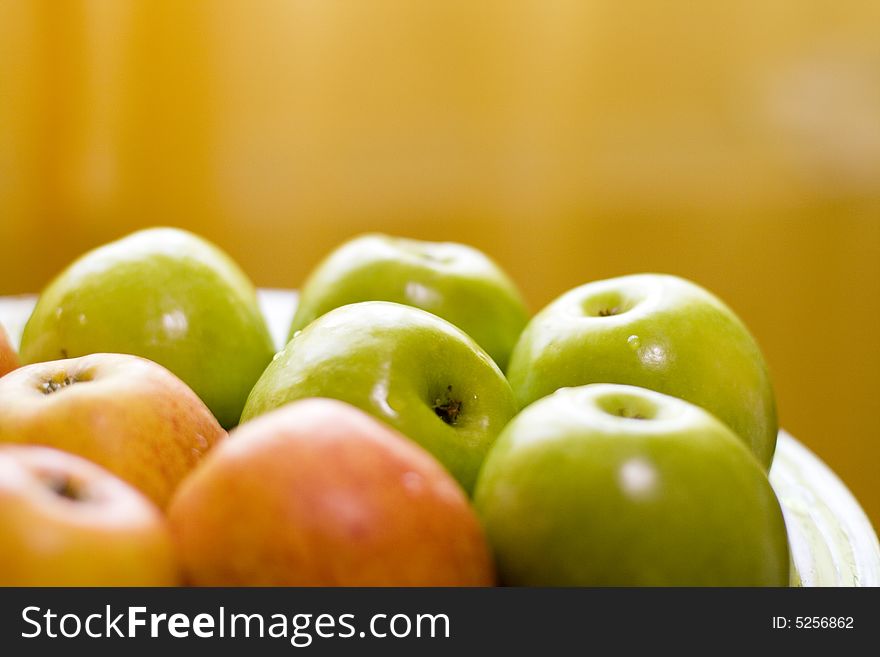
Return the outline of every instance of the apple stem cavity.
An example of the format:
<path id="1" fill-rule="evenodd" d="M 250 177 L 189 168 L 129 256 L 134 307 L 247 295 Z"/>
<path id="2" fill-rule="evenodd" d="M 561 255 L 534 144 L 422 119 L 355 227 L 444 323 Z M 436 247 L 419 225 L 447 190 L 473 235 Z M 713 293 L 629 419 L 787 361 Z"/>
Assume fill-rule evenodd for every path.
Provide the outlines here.
<path id="1" fill-rule="evenodd" d="M 57 375 L 41 384 L 40 389 L 46 395 L 53 393 L 76 382 L 76 379 L 65 375 Z"/>
<path id="2" fill-rule="evenodd" d="M 83 497 L 80 490 L 75 484 L 70 477 L 62 474 L 52 474 L 44 478 L 49 489 L 58 496 L 71 501 L 81 501 Z"/>
<path id="3" fill-rule="evenodd" d="M 40 391 L 47 395 L 58 391 L 64 388 L 80 382 L 86 382 L 92 380 L 92 373 L 89 369 L 85 371 L 79 371 L 76 375 L 71 375 L 66 372 L 59 372 L 44 380 L 38 387 Z"/>
<path id="4" fill-rule="evenodd" d="M 615 291 L 605 292 L 606 293 L 595 294 L 582 301 L 581 306 L 582 312 L 588 317 L 606 318 L 624 314 L 633 308 L 639 300 Z"/>
<path id="5" fill-rule="evenodd" d="M 610 395 L 599 397 L 596 401 L 599 408 L 604 412 L 612 416 L 630 420 L 650 420 L 657 417 L 658 409 L 650 400 L 631 395 Z"/>
<path id="6" fill-rule="evenodd" d="M 445 399 L 439 398 L 435 399 L 432 407 L 437 416 L 441 418 L 446 424 L 455 425 L 458 418 L 462 411 L 463 404 L 461 400 L 451 398 L 452 386 L 448 385 L 446 391 Z"/>

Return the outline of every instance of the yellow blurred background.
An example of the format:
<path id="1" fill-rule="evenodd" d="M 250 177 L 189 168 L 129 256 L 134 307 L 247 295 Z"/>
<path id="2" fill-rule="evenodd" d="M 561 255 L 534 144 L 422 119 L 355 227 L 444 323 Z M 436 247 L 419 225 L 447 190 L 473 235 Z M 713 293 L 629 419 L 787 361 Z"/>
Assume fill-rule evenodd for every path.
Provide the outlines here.
<path id="1" fill-rule="evenodd" d="M 351 235 L 368 230 L 467 242 L 491 253 L 518 281 L 534 311 L 569 287 L 594 279 L 636 271 L 663 271 L 687 276 L 721 295 L 749 324 L 768 357 L 777 388 L 782 425 L 822 457 L 852 489 L 878 527 L 880 520 L 880 1 L 832 0 L 677 2 L 322 0 L 306 1 L 0 0 L 0 294 L 35 292 L 80 252 L 141 227 L 160 224 L 190 228 L 226 248 L 260 286 L 295 287 L 328 250 Z"/>

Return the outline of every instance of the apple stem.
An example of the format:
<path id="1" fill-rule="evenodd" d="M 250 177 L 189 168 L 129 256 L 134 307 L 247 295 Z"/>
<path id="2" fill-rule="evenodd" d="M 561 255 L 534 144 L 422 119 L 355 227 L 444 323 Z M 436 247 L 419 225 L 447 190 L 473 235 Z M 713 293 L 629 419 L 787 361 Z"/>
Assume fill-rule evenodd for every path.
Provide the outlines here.
<path id="1" fill-rule="evenodd" d="M 445 422 L 450 425 L 454 425 L 462 410 L 463 404 L 461 400 L 451 399 L 450 395 L 452 391 L 452 386 L 448 385 L 446 399 L 444 402 L 439 398 L 435 399 L 433 406 L 434 412 Z"/>
<path id="2" fill-rule="evenodd" d="M 49 394 L 74 383 L 76 380 L 66 375 L 62 377 L 54 377 L 41 385 L 41 389 L 44 394 Z"/>

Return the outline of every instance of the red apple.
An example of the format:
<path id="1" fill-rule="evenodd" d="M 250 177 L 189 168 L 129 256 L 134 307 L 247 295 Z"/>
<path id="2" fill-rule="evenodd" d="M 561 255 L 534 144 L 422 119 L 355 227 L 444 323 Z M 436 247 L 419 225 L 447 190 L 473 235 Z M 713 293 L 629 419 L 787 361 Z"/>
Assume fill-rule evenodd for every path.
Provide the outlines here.
<path id="1" fill-rule="evenodd" d="M 119 354 L 95 354 L 78 358 L 26 365 L 0 379 L 0 443 L 40 444 L 75 453 L 101 465 L 139 489 L 161 507 L 165 506 L 176 486 L 210 448 L 225 436 L 225 432 L 195 393 L 163 366 L 139 357 Z"/>
<path id="2" fill-rule="evenodd" d="M 140 493 L 102 468 L 76 456 L 45 447 L 0 445 L 0 586 L 170 586 L 179 583 L 172 543 L 165 520 L 157 508 Z"/>
<path id="3" fill-rule="evenodd" d="M 422 448 L 371 416 L 341 401 L 310 398 L 290 404 L 238 427 L 180 487 L 169 508 L 169 517 L 188 582 L 198 585 L 480 586 L 493 584 L 494 574 L 489 551 L 481 527 L 461 488 L 439 463 Z"/>
<path id="4" fill-rule="evenodd" d="M 10 341 L 2 325 L 0 325 L 0 377 L 18 367 L 19 362 L 17 354 Z"/>

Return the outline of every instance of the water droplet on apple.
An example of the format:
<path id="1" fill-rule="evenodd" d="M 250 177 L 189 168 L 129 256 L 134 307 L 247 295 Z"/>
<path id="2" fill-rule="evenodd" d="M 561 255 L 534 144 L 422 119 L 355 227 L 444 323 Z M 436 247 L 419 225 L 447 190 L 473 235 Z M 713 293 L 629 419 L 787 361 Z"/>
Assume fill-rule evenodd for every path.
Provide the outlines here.
<path id="1" fill-rule="evenodd" d="M 635 351 L 640 348 L 641 344 L 639 336 L 635 335 L 628 336 L 627 342 L 630 348 Z"/>

